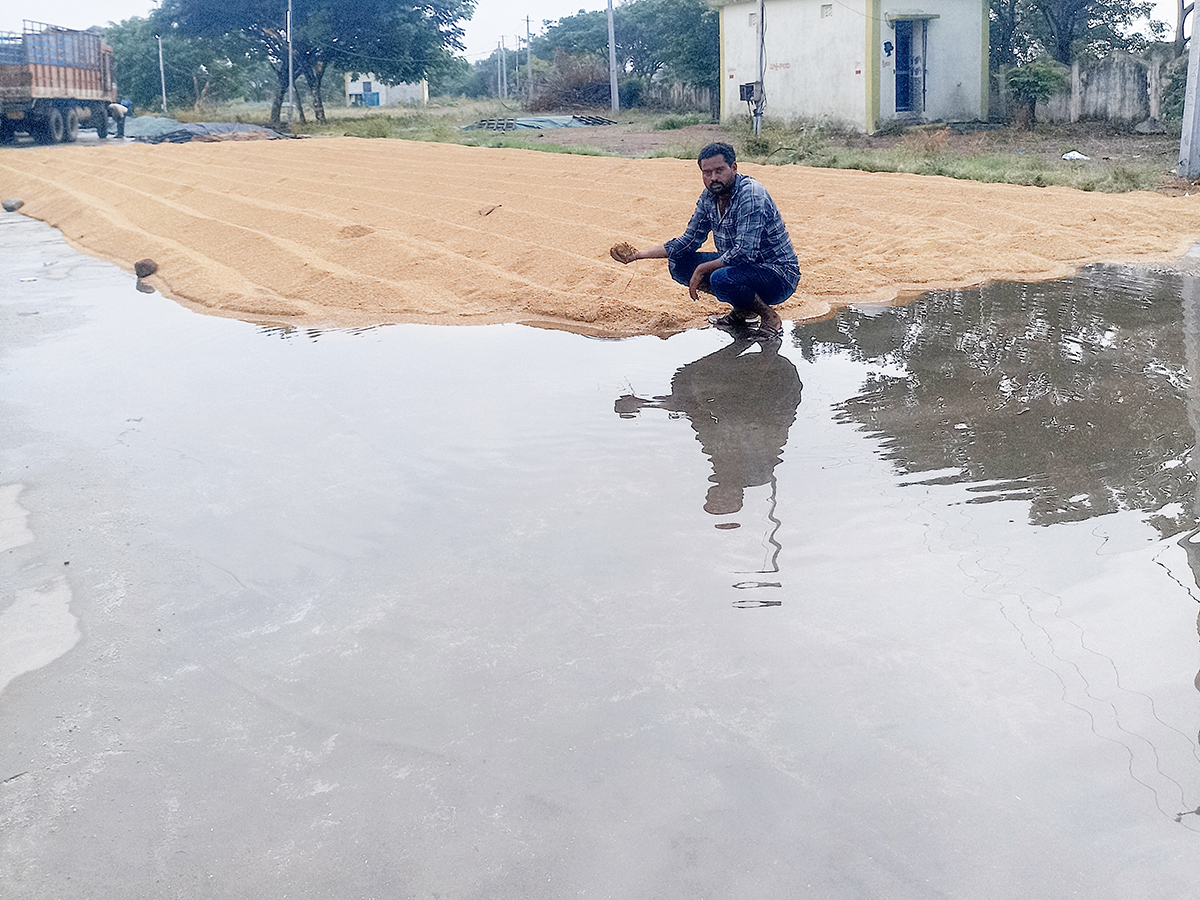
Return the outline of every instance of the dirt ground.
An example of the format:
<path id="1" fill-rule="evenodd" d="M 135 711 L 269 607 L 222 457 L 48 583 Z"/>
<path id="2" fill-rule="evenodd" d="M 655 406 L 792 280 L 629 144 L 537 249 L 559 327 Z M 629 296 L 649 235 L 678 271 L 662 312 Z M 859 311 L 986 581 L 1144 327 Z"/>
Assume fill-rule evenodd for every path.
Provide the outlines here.
<path id="1" fill-rule="evenodd" d="M 702 146 L 707 143 L 718 141 L 736 143 L 736 135 L 729 129 L 719 125 L 701 124 L 677 129 L 655 130 L 642 123 L 619 122 L 613 125 L 538 131 L 538 139 L 550 143 L 573 147 L 590 146 L 628 158 L 644 158 L 680 147 Z"/>
<path id="2" fill-rule="evenodd" d="M 205 312 L 276 324 L 356 326 L 398 322 L 457 324 L 520 322 L 607 336 L 666 334 L 701 325 L 720 304 L 691 301 L 658 260 L 623 266 L 608 258 L 608 247 L 621 240 L 648 247 L 681 233 L 702 187 L 693 161 L 668 158 L 606 158 L 389 140 L 326 139 L 181 145 L 68 145 L 0 152 L 0 196 L 24 199 L 23 212 L 59 228 L 75 246 L 129 268 L 146 256 L 159 263 L 150 284 L 179 301 Z M 786 319 L 818 318 L 846 304 L 895 301 L 930 289 L 965 286 L 1002 278 L 1033 280 L 1061 276 L 1088 262 L 1159 262 L 1180 257 L 1200 235 L 1200 197 L 1144 192 L 1119 195 L 960 181 L 947 178 L 743 163 L 740 170 L 763 181 L 788 222 L 804 276 L 799 290 L 780 310 Z M 647 141 L 680 141 L 679 131 L 637 133 L 611 127 L 555 131 L 553 138 L 626 145 L 622 155 L 644 157 Z M 686 138 L 701 143 L 723 135 L 715 126 L 692 126 Z"/>
<path id="3" fill-rule="evenodd" d="M 1075 150 L 1094 160 L 1109 162 L 1158 162 L 1164 173 L 1157 191 L 1174 197 L 1197 191 L 1190 181 L 1168 174 L 1178 162 L 1179 136 L 1171 134 L 1142 134 L 1107 126 L 1086 123 L 1074 126 L 1041 126 L 1033 130 L 1004 128 L 955 131 L 947 127 L 937 138 L 947 154 L 1013 153 L 1050 163 L 1060 161 L 1063 153 Z M 655 130 L 640 122 L 619 122 L 611 126 L 548 130 L 539 132 L 537 139 L 566 146 L 590 146 L 629 158 L 642 158 L 717 141 L 739 144 L 741 135 L 732 128 L 711 124 L 692 125 L 677 129 Z M 920 141 L 920 132 L 868 135 L 855 133 L 831 134 L 827 140 L 837 148 L 889 150 L 907 142 Z M 931 135 L 940 130 L 931 126 L 925 133 Z"/>

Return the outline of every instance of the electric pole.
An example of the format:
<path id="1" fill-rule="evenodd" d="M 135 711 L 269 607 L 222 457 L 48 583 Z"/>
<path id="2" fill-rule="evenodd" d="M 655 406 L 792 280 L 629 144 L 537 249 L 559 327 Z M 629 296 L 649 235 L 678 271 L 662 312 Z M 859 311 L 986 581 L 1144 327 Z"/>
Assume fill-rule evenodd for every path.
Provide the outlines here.
<path id="1" fill-rule="evenodd" d="M 618 82 L 615 40 L 614 17 L 612 0 L 608 0 L 607 14 L 608 18 L 608 30 L 610 75 L 611 109 L 614 114 L 619 113 L 620 108 Z"/>
<path id="2" fill-rule="evenodd" d="M 167 99 L 165 87 L 165 71 L 163 59 L 163 52 L 161 35 L 156 35 L 158 43 L 158 49 L 160 68 L 160 79 L 162 94 L 162 108 L 164 116 L 168 116 L 167 103 Z"/>
<path id="3" fill-rule="evenodd" d="M 531 44 L 532 38 L 530 26 L 530 19 L 527 15 L 526 19 L 527 29 L 526 39 L 527 45 L 527 85 L 530 103 L 533 99 L 533 82 L 532 61 Z"/>
<path id="4" fill-rule="evenodd" d="M 288 0 L 287 17 L 286 23 L 288 52 L 288 102 L 287 123 L 290 129 L 292 123 L 294 103 L 294 80 L 292 30 L 292 0 Z"/>
<path id="5" fill-rule="evenodd" d="M 757 8 L 758 14 L 758 37 L 757 60 L 758 64 L 757 81 L 754 91 L 754 101 L 753 132 L 755 136 L 760 136 L 765 96 L 764 90 L 765 62 L 765 0 L 758 0 Z"/>
<path id="6" fill-rule="evenodd" d="M 503 36 L 500 41 L 501 65 L 502 98 L 507 99 L 508 95 L 507 66 L 506 55 L 506 50 Z"/>
<path id="7" fill-rule="evenodd" d="M 1183 116 L 1179 164 L 1176 174 L 1190 180 L 1200 176 L 1200 108 L 1200 40 L 1200 36 L 1193 34 L 1190 42 Z"/>

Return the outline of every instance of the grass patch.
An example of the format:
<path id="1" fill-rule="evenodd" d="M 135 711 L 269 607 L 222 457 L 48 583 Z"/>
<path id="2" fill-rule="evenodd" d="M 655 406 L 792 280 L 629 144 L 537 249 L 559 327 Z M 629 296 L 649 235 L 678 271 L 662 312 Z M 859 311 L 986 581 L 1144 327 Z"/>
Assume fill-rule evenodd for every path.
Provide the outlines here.
<path id="1" fill-rule="evenodd" d="M 656 121 L 653 125 L 653 129 L 657 131 L 675 130 L 695 125 L 705 124 L 711 121 L 709 116 L 698 113 L 691 113 L 679 115 L 670 115 Z"/>
<path id="2" fill-rule="evenodd" d="M 756 136 L 744 125 L 736 142 L 740 159 L 775 165 L 796 165 L 942 176 L 988 183 L 1007 183 L 1036 186 L 1063 186 L 1084 190 L 1116 193 L 1138 190 L 1156 190 L 1170 166 L 1152 152 L 1141 158 L 1062 161 L 1062 153 L 1074 148 L 1078 134 L 1057 134 L 1052 128 L 1036 134 L 1007 129 L 956 135 L 947 128 L 928 127 L 893 130 L 888 134 L 869 136 L 812 126 L 771 125 Z"/>
<path id="3" fill-rule="evenodd" d="M 492 132 L 484 130 L 467 132 L 452 142 L 470 146 L 485 147 L 497 149 L 520 149 L 554 153 L 561 153 L 594 156 L 610 155 L 601 148 L 584 145 L 574 145 L 570 146 L 557 144 L 535 137 L 527 137 L 521 132 Z"/>

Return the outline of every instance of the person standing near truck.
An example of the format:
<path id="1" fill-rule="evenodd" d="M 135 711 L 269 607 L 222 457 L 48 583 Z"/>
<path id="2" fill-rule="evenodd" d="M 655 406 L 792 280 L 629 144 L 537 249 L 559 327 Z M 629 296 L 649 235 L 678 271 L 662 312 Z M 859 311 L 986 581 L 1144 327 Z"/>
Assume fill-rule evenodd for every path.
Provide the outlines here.
<path id="1" fill-rule="evenodd" d="M 114 121 L 116 125 L 116 137 L 124 139 L 125 133 L 125 119 L 129 112 L 128 101 L 122 103 L 113 102 L 108 107 L 108 114 Z"/>

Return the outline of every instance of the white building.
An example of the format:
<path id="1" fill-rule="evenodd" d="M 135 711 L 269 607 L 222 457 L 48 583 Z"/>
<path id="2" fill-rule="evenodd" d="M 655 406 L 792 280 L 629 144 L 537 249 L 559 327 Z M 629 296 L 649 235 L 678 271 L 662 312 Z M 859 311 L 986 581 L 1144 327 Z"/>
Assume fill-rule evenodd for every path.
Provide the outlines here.
<path id="1" fill-rule="evenodd" d="M 759 3 L 714 0 L 720 7 L 721 66 L 722 70 L 721 119 L 746 115 L 745 87 L 759 81 L 759 47 L 761 34 L 763 53 L 762 80 L 767 118 L 814 121 L 872 132 L 888 121 L 986 120 L 988 105 L 989 0 L 763 0 L 764 30 L 760 31 Z"/>
<path id="2" fill-rule="evenodd" d="M 346 102 L 348 106 L 389 107 L 405 104 L 427 104 L 429 99 L 428 84 L 426 80 L 416 83 L 406 83 L 391 85 L 379 82 L 371 73 L 359 74 L 358 80 L 353 80 L 348 72 L 345 76 Z"/>

